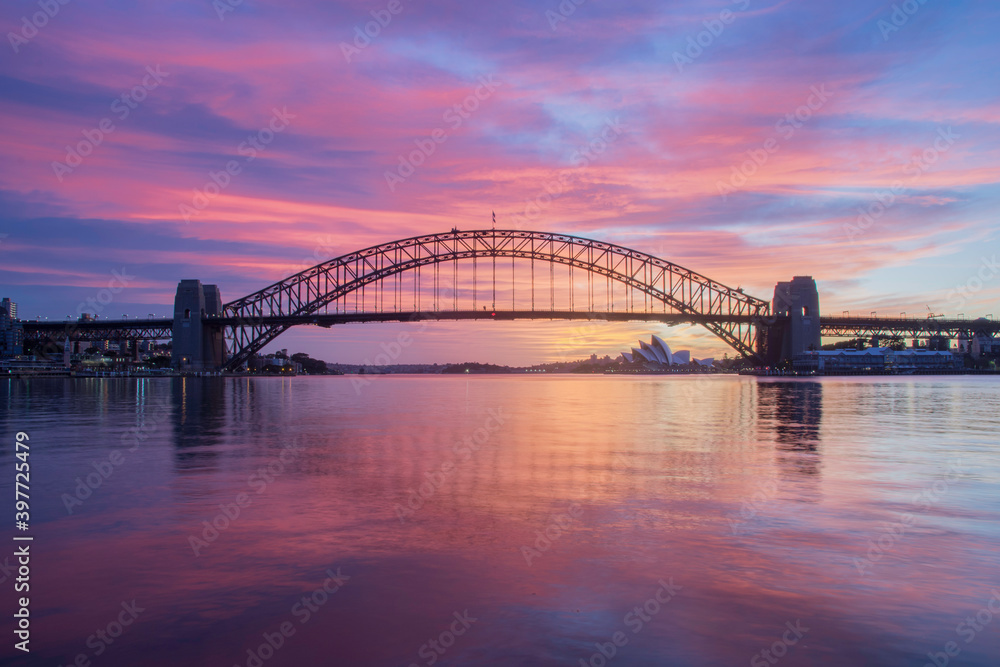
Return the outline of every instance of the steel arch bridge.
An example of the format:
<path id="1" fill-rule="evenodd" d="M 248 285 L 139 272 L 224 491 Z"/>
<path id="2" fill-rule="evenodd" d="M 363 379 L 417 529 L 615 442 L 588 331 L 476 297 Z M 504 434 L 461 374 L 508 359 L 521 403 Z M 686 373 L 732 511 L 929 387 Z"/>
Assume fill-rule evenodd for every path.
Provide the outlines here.
<path id="1" fill-rule="evenodd" d="M 770 304 L 668 261 L 618 245 L 562 234 L 513 230 L 453 231 L 446 233 L 423 235 L 376 245 L 321 263 L 223 306 L 215 325 L 222 326 L 230 355 L 225 367 L 238 369 L 269 342 L 295 324 L 310 323 L 326 326 L 336 322 L 405 319 L 456 319 L 491 318 L 576 319 L 578 315 L 610 319 L 652 319 L 662 312 L 662 321 L 687 321 L 700 323 L 743 355 L 759 358 L 763 339 L 758 333 L 770 314 Z M 557 285 L 556 266 L 561 274 Z"/>

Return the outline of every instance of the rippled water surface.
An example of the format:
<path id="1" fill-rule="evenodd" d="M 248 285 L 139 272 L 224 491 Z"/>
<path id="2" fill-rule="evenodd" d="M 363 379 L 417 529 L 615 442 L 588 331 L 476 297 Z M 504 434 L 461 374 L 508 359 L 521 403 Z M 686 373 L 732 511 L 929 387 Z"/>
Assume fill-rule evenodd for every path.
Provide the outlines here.
<path id="1" fill-rule="evenodd" d="M 0 386 L 2 449 L 0 491 L 13 512 L 14 434 L 31 435 L 32 659 L 19 664 L 69 665 L 82 654 L 94 665 L 423 665 L 438 664 L 581 665 L 852 665 L 1000 665 L 1000 382 L 991 378 L 833 378 L 797 381 L 729 377 L 390 376 L 238 379 L 4 380 Z M 0 657 L 14 655 L 8 633 Z"/>

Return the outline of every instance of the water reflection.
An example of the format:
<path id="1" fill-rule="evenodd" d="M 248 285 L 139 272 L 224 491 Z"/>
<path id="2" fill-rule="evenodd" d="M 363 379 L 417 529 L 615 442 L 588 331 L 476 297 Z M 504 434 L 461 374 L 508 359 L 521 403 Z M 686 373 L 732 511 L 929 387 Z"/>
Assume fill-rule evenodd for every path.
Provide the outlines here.
<path id="1" fill-rule="evenodd" d="M 172 419 L 174 427 L 175 469 L 178 473 L 195 472 L 204 472 L 216 469 L 220 462 L 217 447 L 221 439 L 229 433 L 231 413 L 227 405 L 232 383 L 224 378 L 179 378 L 170 385 L 170 401 L 172 405 Z"/>
<path id="2" fill-rule="evenodd" d="M 425 665 L 418 649 L 466 608 L 479 620 L 437 664 L 577 664 L 620 629 L 631 634 L 611 664 L 618 666 L 746 664 L 799 617 L 812 630 L 781 664 L 910 664 L 950 640 L 962 615 L 981 607 L 1000 567 L 1000 508 L 990 501 L 999 474 L 994 436 L 1000 425 L 996 387 L 968 377 L 933 382 L 791 381 L 748 378 L 437 378 L 386 376 L 357 391 L 347 378 L 283 378 L 25 383 L 0 385 L 4 428 L 21 427 L 37 432 L 39 531 L 47 539 L 36 563 L 43 587 L 33 601 L 48 630 L 38 656 L 52 664 L 72 662 L 96 626 L 124 600 L 136 599 L 150 611 L 100 659 L 101 665 L 248 664 L 247 651 L 291 616 L 292 604 L 322 584 L 327 569 L 342 566 L 351 579 L 265 665 Z M 933 486 L 942 447 L 978 475 L 958 480 L 863 578 L 852 564 L 920 491 Z M 133 429 L 147 437 L 71 517 L 59 500 Z M 685 589 L 634 636 L 622 618 L 671 577 Z M 961 654 L 967 665 L 986 664 L 1000 651 L 1000 634 L 981 633 Z M 505 422 L 469 457 L 454 448 L 488 424 L 490 410 L 502 410 Z M 190 542 L 212 520 L 219 534 L 194 554 Z M 252 499 L 233 520 L 218 519 L 242 492 Z M 894 423 L 871 407 L 894 397 Z M 0 492 L 10 491 L 10 470 L 0 470 Z M 291 443 L 302 448 L 282 462 L 281 449 Z M 537 551 L 527 563 L 524 546 Z"/>
<path id="3" fill-rule="evenodd" d="M 820 449 L 820 431 L 823 412 L 823 384 L 815 381 L 771 381 L 763 380 L 758 383 L 758 414 L 765 437 L 774 438 L 783 470 L 811 476 L 819 475 L 821 466 Z"/>

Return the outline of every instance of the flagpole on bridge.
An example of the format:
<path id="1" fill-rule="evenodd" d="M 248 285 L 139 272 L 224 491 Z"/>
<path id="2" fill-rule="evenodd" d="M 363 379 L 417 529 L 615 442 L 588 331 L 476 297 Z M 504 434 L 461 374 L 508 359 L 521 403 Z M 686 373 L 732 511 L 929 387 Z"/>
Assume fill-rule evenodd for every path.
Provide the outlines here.
<path id="1" fill-rule="evenodd" d="M 493 226 L 492 227 L 494 233 L 493 236 L 493 248 L 494 250 L 492 259 L 493 263 L 493 296 L 491 308 L 494 312 L 496 308 L 496 238 L 495 234 L 496 228 L 496 224 L 495 209 L 492 213 Z"/>

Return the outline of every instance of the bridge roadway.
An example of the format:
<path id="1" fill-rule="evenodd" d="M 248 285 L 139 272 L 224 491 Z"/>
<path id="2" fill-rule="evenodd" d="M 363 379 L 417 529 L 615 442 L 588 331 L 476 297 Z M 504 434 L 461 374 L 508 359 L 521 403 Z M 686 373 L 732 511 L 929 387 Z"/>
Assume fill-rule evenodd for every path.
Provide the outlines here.
<path id="1" fill-rule="evenodd" d="M 230 328 L 255 324 L 287 326 L 310 325 L 329 327 L 338 324 L 376 322 L 407 322 L 442 320 L 460 321 L 465 320 L 598 320 L 618 322 L 654 322 L 668 325 L 717 323 L 750 324 L 768 326 L 784 323 L 787 318 L 774 317 L 760 318 L 744 315 L 709 315 L 674 313 L 636 312 L 541 311 L 482 310 L 477 311 L 367 312 L 327 314 L 265 316 L 252 322 L 236 317 L 210 317 L 203 320 L 206 324 Z M 820 316 L 821 332 L 824 337 L 888 337 L 919 338 L 938 335 L 956 339 L 961 333 L 982 332 L 994 335 L 1000 334 L 1000 321 L 977 319 L 898 318 Z M 25 340 L 38 341 L 49 340 L 60 342 L 68 336 L 72 340 L 166 340 L 172 337 L 173 319 L 157 319 L 62 321 L 23 321 Z"/>

